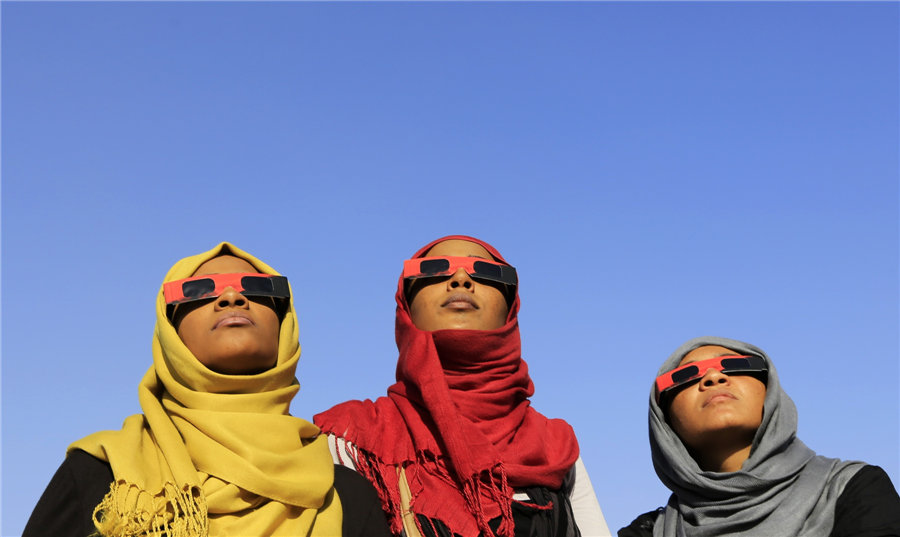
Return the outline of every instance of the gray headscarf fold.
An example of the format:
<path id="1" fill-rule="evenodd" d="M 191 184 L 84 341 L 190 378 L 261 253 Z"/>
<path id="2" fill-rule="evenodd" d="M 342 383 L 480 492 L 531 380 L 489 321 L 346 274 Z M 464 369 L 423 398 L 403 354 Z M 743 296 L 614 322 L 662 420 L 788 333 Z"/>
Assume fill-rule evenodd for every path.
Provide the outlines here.
<path id="1" fill-rule="evenodd" d="M 702 470 L 668 423 L 651 390 L 649 421 L 651 451 L 655 470 L 661 481 L 674 493 L 654 526 L 654 537 L 735 536 L 828 536 L 833 526 L 835 503 L 847 482 L 864 464 L 860 462 L 846 462 L 817 455 L 797 438 L 797 408 L 781 387 L 774 366 L 764 351 L 750 344 L 725 338 L 703 337 L 690 340 L 678 348 L 660 367 L 658 375 L 675 369 L 686 354 L 699 347 L 710 345 L 720 346 L 745 354 L 760 356 L 767 362 L 769 370 L 762 422 L 755 435 L 750 456 L 739 471 L 723 473 Z"/>

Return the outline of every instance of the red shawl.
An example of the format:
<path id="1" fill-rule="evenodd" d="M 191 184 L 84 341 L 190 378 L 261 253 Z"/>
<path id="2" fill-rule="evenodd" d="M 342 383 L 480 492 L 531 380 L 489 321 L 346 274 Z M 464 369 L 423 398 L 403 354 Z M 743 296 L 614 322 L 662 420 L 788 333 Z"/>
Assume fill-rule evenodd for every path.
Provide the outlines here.
<path id="1" fill-rule="evenodd" d="M 400 354 L 396 374 L 397 382 L 388 389 L 388 395 L 373 401 L 348 401 L 314 417 L 315 422 L 322 430 L 352 442 L 358 449 L 355 466 L 376 487 L 395 534 L 402 532 L 397 465 L 405 468 L 410 488 L 412 512 L 442 521 L 453 533 L 468 537 L 492 534 L 487 520 L 503 517 L 497 535 L 512 537 L 514 529 L 511 511 L 512 489 L 533 486 L 559 488 L 580 452 L 571 426 L 563 420 L 549 419 L 531 408 L 529 399 L 534 390 L 522 352 L 517 320 L 519 305 L 518 292 L 510 307 L 506 325 L 496 330 L 442 330 L 431 332 L 419 330 L 411 321 L 402 278 L 396 295 L 396 341 Z M 469 241 L 485 247 L 498 261 L 506 262 L 490 244 L 467 236 L 448 236 L 427 244 L 412 257 L 422 257 L 435 244 L 452 239 Z"/>

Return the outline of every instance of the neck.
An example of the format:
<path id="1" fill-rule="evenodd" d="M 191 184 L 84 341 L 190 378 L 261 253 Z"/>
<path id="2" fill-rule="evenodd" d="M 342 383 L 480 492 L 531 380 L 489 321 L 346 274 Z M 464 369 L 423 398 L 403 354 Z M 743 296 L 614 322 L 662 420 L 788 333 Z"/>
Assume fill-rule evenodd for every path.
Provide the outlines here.
<path id="1" fill-rule="evenodd" d="M 741 447 L 729 447 L 723 446 L 715 448 L 706 448 L 703 453 L 695 457 L 702 470 L 724 473 L 725 472 L 735 472 L 740 470 L 743 464 L 749 457 L 752 446 L 748 444 Z"/>

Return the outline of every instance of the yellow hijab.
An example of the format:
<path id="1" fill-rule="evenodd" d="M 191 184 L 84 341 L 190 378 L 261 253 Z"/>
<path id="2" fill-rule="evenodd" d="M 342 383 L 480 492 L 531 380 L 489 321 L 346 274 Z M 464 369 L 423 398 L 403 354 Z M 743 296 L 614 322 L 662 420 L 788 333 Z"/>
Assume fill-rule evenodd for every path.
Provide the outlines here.
<path id="1" fill-rule="evenodd" d="M 94 511 L 95 526 L 103 537 L 211 537 L 289 535 L 340 536 L 343 510 L 333 488 L 333 465 L 326 439 L 312 423 L 289 415 L 289 403 L 300 387 L 294 375 L 300 355 L 297 321 L 292 299 L 281 325 L 277 363 L 271 370 L 251 375 L 227 375 L 213 372 L 198 361 L 180 339 L 166 315 L 166 306 L 161 286 L 156 305 L 157 320 L 153 343 L 153 363 L 139 385 L 139 401 L 144 414 L 128 416 L 121 430 L 98 432 L 72 444 L 67 450 L 80 449 L 110 463 L 115 479 L 109 492 Z M 165 282 L 190 277 L 202 263 L 227 253 L 246 260 L 262 273 L 277 274 L 270 266 L 224 241 L 210 251 L 178 261 L 167 274 Z"/>

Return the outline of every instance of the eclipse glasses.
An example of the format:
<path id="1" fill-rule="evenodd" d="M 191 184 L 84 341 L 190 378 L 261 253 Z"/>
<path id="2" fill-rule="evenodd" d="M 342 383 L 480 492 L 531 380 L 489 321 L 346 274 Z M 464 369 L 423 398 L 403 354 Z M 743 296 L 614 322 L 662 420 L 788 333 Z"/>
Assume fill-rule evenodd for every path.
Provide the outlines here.
<path id="1" fill-rule="evenodd" d="M 470 277 L 477 280 L 483 280 L 515 287 L 518 283 L 516 271 L 514 267 L 492 260 L 472 257 L 441 256 L 410 259 L 404 262 L 403 279 L 409 281 L 421 278 L 442 277 L 452 276 L 458 269 L 463 268 Z"/>
<path id="2" fill-rule="evenodd" d="M 751 355 L 726 355 L 689 363 L 675 369 L 657 377 L 656 382 L 656 399 L 658 404 L 664 399 L 672 396 L 682 389 L 700 380 L 710 368 L 731 375 L 749 375 L 754 376 L 765 382 L 767 377 L 767 364 L 763 358 Z"/>
<path id="3" fill-rule="evenodd" d="M 228 273 L 226 274 L 212 274 L 192 277 L 164 283 L 163 288 L 164 296 L 167 306 L 167 315 L 171 318 L 176 306 L 180 304 L 219 297 L 229 286 L 246 297 L 270 297 L 284 299 L 290 299 L 290 291 L 286 277 L 273 275 L 254 273 Z"/>

